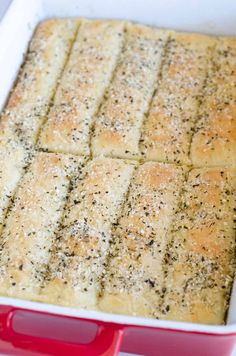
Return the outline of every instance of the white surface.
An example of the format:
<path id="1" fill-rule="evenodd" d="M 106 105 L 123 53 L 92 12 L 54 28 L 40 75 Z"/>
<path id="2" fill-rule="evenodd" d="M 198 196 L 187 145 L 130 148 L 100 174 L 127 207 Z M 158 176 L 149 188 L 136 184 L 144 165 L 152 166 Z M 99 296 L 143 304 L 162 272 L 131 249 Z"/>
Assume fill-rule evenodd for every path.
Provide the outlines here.
<path id="1" fill-rule="evenodd" d="M 20 65 L 23 59 L 23 55 L 27 47 L 28 41 L 37 22 L 42 19 L 54 16 L 77 16 L 123 18 L 134 20 L 163 27 L 169 27 L 181 30 L 220 34 L 236 34 L 236 0 L 223 1 L 217 0 L 170 0 L 166 1 L 158 0 L 84 0 L 77 1 L 49 0 L 14 0 L 0 24 L 0 66 L 1 70 L 0 85 L 5 90 L 0 92 L 0 108 L 4 102 Z M 0 304 L 8 304 L 52 312 L 52 313 L 81 316 L 88 318 L 95 318 L 119 323 L 144 325 L 164 327 L 192 331 L 196 330 L 214 333 L 221 333 L 236 332 L 236 288 L 235 286 L 229 316 L 228 326 L 211 326 L 165 321 L 152 320 L 143 318 L 138 318 L 65 308 L 43 304 L 29 302 L 6 298 L 0 298 Z M 0 0 L 0 6 L 6 6 L 7 0 Z"/>
<path id="2" fill-rule="evenodd" d="M 6 11 L 12 0 L 1 0 L 0 5 L 0 19 L 1 19 Z"/>

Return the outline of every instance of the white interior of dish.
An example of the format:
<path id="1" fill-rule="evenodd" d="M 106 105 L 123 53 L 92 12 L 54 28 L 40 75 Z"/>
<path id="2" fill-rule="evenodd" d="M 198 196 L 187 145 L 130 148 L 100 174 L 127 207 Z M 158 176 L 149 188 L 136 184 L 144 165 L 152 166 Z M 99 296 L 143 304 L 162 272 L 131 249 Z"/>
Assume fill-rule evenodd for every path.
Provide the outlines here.
<path id="1" fill-rule="evenodd" d="M 58 0 L 13 0 L 0 24 L 0 109 L 2 108 L 21 64 L 30 38 L 37 23 L 41 20 L 52 17 L 79 16 L 94 18 L 116 18 L 133 20 L 159 27 L 221 35 L 236 35 L 236 26 L 235 22 L 236 6 L 236 0 L 228 0 L 226 5 L 222 0 L 168 0 L 124 0 L 72 0 L 68 1 Z M 100 312 L 81 310 L 50 305 L 19 300 L 11 298 L 0 297 L 0 304 L 9 305 L 64 315 L 71 315 L 91 319 L 96 319 L 124 324 L 139 325 L 193 331 L 222 334 L 236 332 L 236 282 L 234 284 L 228 316 L 227 326 L 211 326 L 196 324 L 154 320 L 150 319 L 109 314 Z"/>

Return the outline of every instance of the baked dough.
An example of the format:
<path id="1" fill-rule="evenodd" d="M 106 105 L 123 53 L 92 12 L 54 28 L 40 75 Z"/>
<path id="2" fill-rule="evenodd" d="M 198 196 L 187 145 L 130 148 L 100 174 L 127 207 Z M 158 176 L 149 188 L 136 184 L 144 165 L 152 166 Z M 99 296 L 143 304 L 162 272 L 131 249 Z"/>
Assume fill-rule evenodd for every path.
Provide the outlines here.
<path id="1" fill-rule="evenodd" d="M 40 300 L 56 304 L 60 304 L 71 307 L 96 308 L 97 298 L 101 288 L 100 281 L 106 260 L 111 232 L 111 226 L 116 220 L 119 214 L 135 166 L 131 163 L 115 159 L 98 158 L 90 161 L 74 184 L 74 189 L 72 190 L 67 208 L 66 208 L 61 230 L 57 237 L 55 247 L 49 263 L 49 272 L 43 287 Z"/>
<path id="2" fill-rule="evenodd" d="M 0 127 L 1 132 L 5 131 L 7 136 L 10 130 L 27 145 L 34 145 L 37 139 L 37 135 L 40 127 L 44 120 L 47 113 L 50 102 L 55 91 L 56 85 L 68 55 L 78 24 L 78 20 L 66 19 L 55 19 L 42 22 L 38 27 L 34 35 L 24 64 L 18 76 L 17 82 L 10 95 L 7 105 L 1 118 Z"/>
<path id="3" fill-rule="evenodd" d="M 77 154 L 89 155 L 90 151 L 89 149 L 90 131 L 94 116 L 97 111 L 104 94 L 105 90 L 109 83 L 121 49 L 123 40 L 123 22 L 107 21 L 88 21 L 84 20 L 81 25 L 72 52 L 61 80 L 55 97 L 54 104 L 50 111 L 48 120 L 41 135 L 39 146 L 50 151 L 63 152 Z"/>
<path id="4" fill-rule="evenodd" d="M 204 98 L 203 103 L 200 109 L 199 118 L 196 126 L 191 149 L 191 155 L 192 163 L 197 166 L 205 166 L 228 165 L 236 167 L 236 89 L 235 85 L 236 81 L 236 38 L 221 38 L 218 41 L 209 70 L 209 74 L 204 93 Z"/>
<path id="5" fill-rule="evenodd" d="M 172 162 L 184 164 L 190 164 L 189 153 L 192 133 L 196 119 L 199 106 L 199 94 L 201 93 L 207 72 L 207 67 L 211 54 L 211 50 L 215 42 L 212 38 L 203 35 L 180 33 L 172 33 L 168 42 L 167 48 L 161 75 L 162 78 L 152 102 L 149 114 L 144 123 L 140 144 L 142 156 L 146 160 L 151 160 L 163 162 Z"/>
<path id="6" fill-rule="evenodd" d="M 162 57 L 163 49 L 165 43 L 168 35 L 168 31 L 163 31 L 139 25 L 126 24 L 126 35 L 124 48 L 117 66 L 114 77 L 106 94 L 106 98 L 101 107 L 95 122 L 95 131 L 91 142 L 93 155 L 97 156 L 102 155 L 123 158 L 130 158 L 139 157 L 139 147 L 140 131 L 143 120 L 153 94 L 157 81 Z"/>
<path id="7" fill-rule="evenodd" d="M 10 139 L 9 134 L 7 141 L 5 136 L 0 135 L 0 234 L 4 223 L 4 219 L 8 209 L 10 207 L 13 196 L 18 183 L 22 175 L 28 159 L 28 154 L 19 142 L 18 144 L 14 139 Z"/>
<path id="8" fill-rule="evenodd" d="M 236 205 L 235 195 L 236 169 L 219 168 L 204 168 L 194 169 L 190 172 L 188 180 L 184 187 L 184 194 L 182 198 L 180 209 L 176 216 L 172 231 L 172 243 L 167 250 L 167 276 L 165 282 L 166 293 L 161 318 L 188 322 L 211 324 L 223 324 L 228 307 L 229 297 L 234 276 L 235 245 L 234 220 Z"/>
<path id="9" fill-rule="evenodd" d="M 111 312 L 155 318 L 215 324 L 224 323 L 234 274 L 235 241 L 234 236 L 236 165 L 236 38 L 215 38 L 202 35 L 161 30 L 124 21 L 73 19 L 55 19 L 42 22 L 37 29 L 30 45 L 28 55 L 0 119 L 0 295 L 46 302 L 71 307 L 96 309 Z"/>
<path id="10" fill-rule="evenodd" d="M 168 241 L 170 227 L 176 211 L 182 185 L 184 178 L 185 168 L 161 163 L 147 162 L 139 167 L 132 181 L 130 188 L 130 192 L 122 213 L 112 235 L 108 264 L 103 280 L 104 287 L 99 305 L 101 310 L 116 313 L 149 317 L 158 317 L 163 289 L 164 270 L 166 245 Z"/>
<path id="11" fill-rule="evenodd" d="M 0 241 L 0 294 L 20 298 L 37 299 L 37 295 L 44 276 L 49 258 L 54 237 L 54 233 L 58 226 L 62 213 L 69 186 L 69 178 L 83 161 L 83 158 L 79 158 L 67 155 L 42 153 L 38 153 L 26 173 L 21 180 L 14 199 L 13 204 L 7 217 Z"/>

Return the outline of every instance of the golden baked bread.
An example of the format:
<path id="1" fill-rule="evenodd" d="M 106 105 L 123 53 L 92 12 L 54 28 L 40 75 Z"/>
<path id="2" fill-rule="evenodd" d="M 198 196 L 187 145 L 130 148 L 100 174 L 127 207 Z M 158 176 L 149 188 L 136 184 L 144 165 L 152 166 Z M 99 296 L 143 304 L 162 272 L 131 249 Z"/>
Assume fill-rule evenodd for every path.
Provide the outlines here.
<path id="1" fill-rule="evenodd" d="M 62 19 L 54 19 L 43 22 L 36 30 L 31 43 L 23 66 L 19 74 L 16 84 L 11 93 L 7 104 L 1 119 L 0 130 L 3 131 L 11 129 L 17 137 L 18 137 L 27 145 L 34 145 L 37 139 L 39 130 L 44 121 L 59 78 L 66 61 L 78 24 L 78 20 Z"/>
<path id="2" fill-rule="evenodd" d="M 12 205 L 5 222 L 5 227 L 2 232 L 0 243 L 0 293 L 6 295 L 32 299 L 36 298 L 46 270 L 54 238 L 54 234 L 58 227 L 63 209 L 69 186 L 69 177 L 73 174 L 84 159 L 68 155 L 41 153 L 40 151 L 36 156 L 26 173 L 20 182 Z"/>
<path id="3" fill-rule="evenodd" d="M 130 158 L 139 157 L 139 148 L 140 132 L 145 113 L 147 112 L 154 90 L 156 86 L 162 57 L 163 49 L 168 36 L 168 32 L 137 25 L 127 24 L 125 42 L 113 79 L 108 89 L 103 103 L 95 120 L 94 134 L 92 138 L 92 151 L 95 156 L 102 155 L 123 158 Z"/>
<path id="4" fill-rule="evenodd" d="M 199 105 L 199 96 L 203 87 L 207 72 L 207 67 L 215 41 L 207 36 L 192 34 L 177 33 L 171 35 L 168 43 L 161 74 L 161 81 L 153 98 L 148 117 L 144 122 L 141 141 L 141 149 L 142 157 L 146 160 L 151 160 L 163 162 L 170 162 L 179 164 L 190 164 L 189 153 L 192 134 L 197 116 Z"/>
<path id="5" fill-rule="evenodd" d="M 13 198 L 14 192 L 20 179 L 23 174 L 23 170 L 27 163 L 28 156 L 27 152 L 21 144 L 12 138 L 8 135 L 7 140 L 5 136 L 0 134 L 0 235 L 2 229 L 7 211 L 11 204 L 11 199 Z"/>
<path id="6" fill-rule="evenodd" d="M 224 324 L 226 320 L 235 269 L 235 246 L 236 120 L 236 38 L 216 37 L 158 29 L 125 21 L 69 19 L 53 19 L 40 23 L 29 46 L 29 51 L 0 118 L 0 295 L 80 308 L 87 308 L 122 314 L 209 324 Z"/>
<path id="7" fill-rule="evenodd" d="M 137 315 L 155 317 L 159 316 L 159 307 L 161 299 L 164 277 L 164 271 L 163 269 L 166 247 L 169 237 L 169 232 L 179 200 L 182 184 L 184 180 L 184 168 L 161 163 L 148 162 L 138 167 L 130 186 L 130 192 L 124 205 L 123 211 L 113 231 L 106 272 L 103 278 L 103 288 L 102 295 L 99 306 L 102 310 L 116 313 Z"/>
<path id="8" fill-rule="evenodd" d="M 90 151 L 89 149 L 90 129 L 106 88 L 111 79 L 112 75 L 123 41 L 123 23 L 112 21 L 88 21 L 84 20 L 81 25 L 70 56 L 55 96 L 54 103 L 48 116 L 48 120 L 41 134 L 40 139 L 39 146 L 45 149 L 56 152 L 64 152 L 76 154 L 89 155 Z"/>
<path id="9" fill-rule="evenodd" d="M 228 305 L 228 300 L 234 276 L 235 264 L 235 236 L 234 223 L 236 200 L 235 190 L 236 178 L 236 169 L 221 168 L 201 168 L 191 170 L 188 179 L 185 184 L 180 206 L 172 227 L 171 242 L 167 250 L 167 277 L 165 281 L 166 292 L 161 318 L 212 324 L 219 324 L 223 322 Z"/>
<path id="10" fill-rule="evenodd" d="M 228 165 L 236 167 L 236 88 L 235 84 L 236 80 L 236 38 L 220 38 L 213 53 L 213 59 L 210 64 L 208 79 L 203 92 L 204 97 L 203 102 L 200 108 L 199 117 L 196 125 L 191 148 L 191 159 L 193 164 L 197 166 L 205 166 Z"/>
<path id="11" fill-rule="evenodd" d="M 53 303 L 86 308 L 95 308 L 100 288 L 100 280 L 109 247 L 112 223 L 114 223 L 119 215 L 122 204 L 125 198 L 131 177 L 135 166 L 131 163 L 116 159 L 102 158 L 98 158 L 89 162 L 74 183 L 74 187 L 70 194 L 68 203 L 65 210 L 60 231 L 56 238 L 53 252 L 49 264 L 49 271 L 41 292 L 42 298 L 41 300 Z"/>

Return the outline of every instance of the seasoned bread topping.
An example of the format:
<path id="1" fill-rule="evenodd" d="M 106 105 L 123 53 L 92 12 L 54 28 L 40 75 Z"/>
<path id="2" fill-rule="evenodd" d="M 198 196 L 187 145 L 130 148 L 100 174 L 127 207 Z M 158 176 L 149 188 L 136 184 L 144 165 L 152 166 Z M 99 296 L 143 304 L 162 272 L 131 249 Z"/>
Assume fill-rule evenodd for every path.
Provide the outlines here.
<path id="1" fill-rule="evenodd" d="M 45 302 L 72 307 L 92 309 L 130 315 L 222 325 L 226 319 L 235 268 L 235 229 L 236 207 L 235 195 L 236 143 L 236 80 L 236 38 L 213 37 L 191 33 L 179 33 L 122 21 L 74 19 L 46 20 L 37 27 L 21 70 L 0 118 L 0 295 Z"/>

